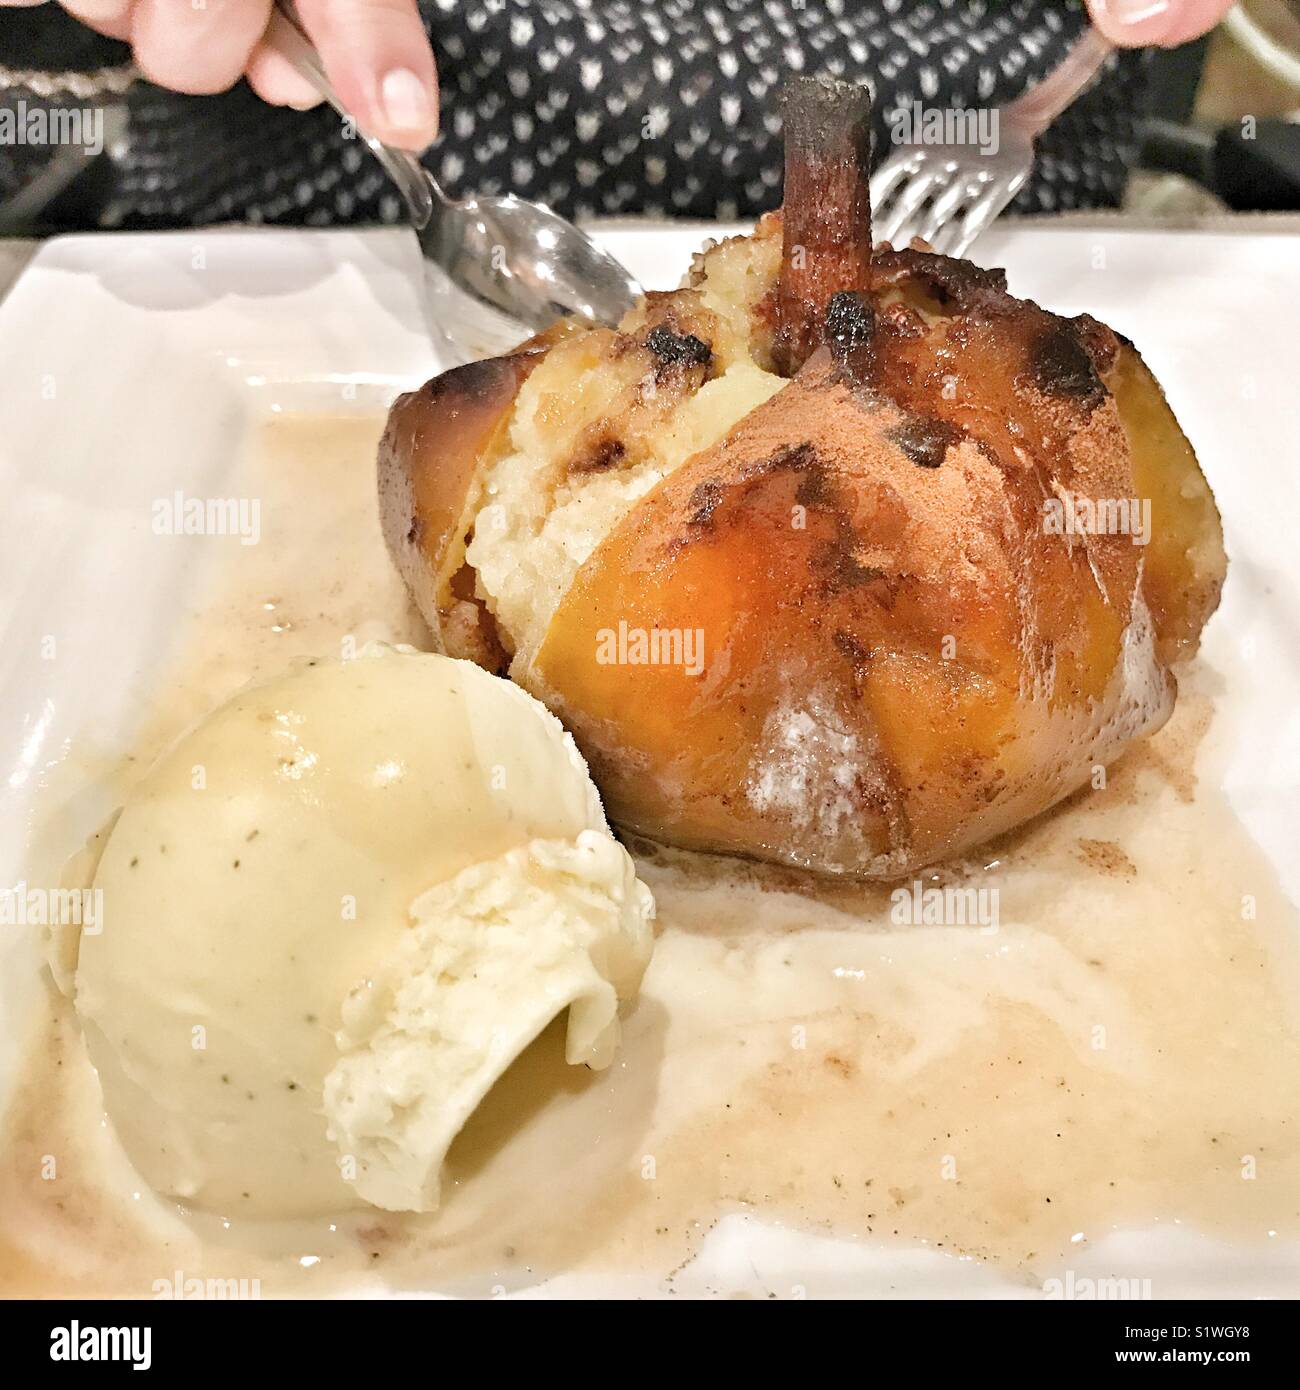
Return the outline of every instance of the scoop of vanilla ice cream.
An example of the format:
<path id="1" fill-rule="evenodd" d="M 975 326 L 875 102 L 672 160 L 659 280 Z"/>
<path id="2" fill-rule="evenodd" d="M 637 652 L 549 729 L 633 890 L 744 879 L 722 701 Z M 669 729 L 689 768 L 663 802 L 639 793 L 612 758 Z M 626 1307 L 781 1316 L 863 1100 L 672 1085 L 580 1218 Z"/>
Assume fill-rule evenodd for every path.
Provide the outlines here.
<path id="1" fill-rule="evenodd" d="M 605 1066 L 619 1042 L 618 1002 L 634 997 L 651 950 L 652 898 L 608 829 L 583 761 L 559 722 L 528 694 L 466 662 L 376 645 L 352 661 L 319 661 L 238 694 L 176 743 L 142 779 L 110 830 L 93 878 L 105 905 L 102 931 L 79 941 L 74 995 L 110 1117 L 140 1172 L 157 1190 L 221 1213 L 287 1217 L 338 1210 L 363 1199 L 398 1210 L 436 1206 L 439 1170 L 449 1142 L 502 1071 L 566 1007 L 569 1061 Z"/>
<path id="2" fill-rule="evenodd" d="M 374 973 L 354 989 L 344 1003 L 339 1041 L 343 1055 L 324 1080 L 324 1106 L 332 1135 L 352 1160 L 352 1181 L 363 1198 L 384 1208 L 424 1210 L 438 1205 L 441 1163 L 452 1140 L 507 1065 L 567 1005 L 567 1062 L 602 1068 L 612 1061 L 618 1042 L 618 999 L 636 993 L 646 960 L 637 927 L 644 890 L 625 851 L 604 831 L 583 831 L 575 841 L 536 841 L 469 869 L 422 895 L 412 906 L 413 927 Z"/>

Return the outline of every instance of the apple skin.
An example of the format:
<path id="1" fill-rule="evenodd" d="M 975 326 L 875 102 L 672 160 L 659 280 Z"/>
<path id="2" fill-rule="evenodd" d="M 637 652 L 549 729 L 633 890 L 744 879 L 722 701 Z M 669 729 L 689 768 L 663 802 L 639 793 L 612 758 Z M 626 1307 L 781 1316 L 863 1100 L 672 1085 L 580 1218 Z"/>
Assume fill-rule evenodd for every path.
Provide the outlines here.
<path id="1" fill-rule="evenodd" d="M 1001 274 L 919 251 L 876 251 L 871 288 L 832 299 L 824 343 L 778 393 L 640 499 L 582 564 L 534 655 L 517 658 L 480 598 L 481 637 L 469 642 L 447 620 L 447 595 L 462 565 L 475 481 L 492 462 L 530 359 L 480 364 L 480 374 L 398 401 L 380 458 L 388 543 L 441 648 L 509 673 L 564 719 L 589 763 L 614 824 L 668 844 L 766 859 L 829 874 L 892 879 L 962 854 L 1052 806 L 1171 714 L 1177 664 L 1190 656 L 1218 599 L 1226 567 L 1217 510 L 1191 448 L 1137 349 L 1091 318 L 1064 319 L 1007 294 Z M 1150 533 L 1063 534 L 1047 522 L 1048 502 L 1150 500 Z M 637 660 L 636 641 L 659 641 L 661 660 Z"/>

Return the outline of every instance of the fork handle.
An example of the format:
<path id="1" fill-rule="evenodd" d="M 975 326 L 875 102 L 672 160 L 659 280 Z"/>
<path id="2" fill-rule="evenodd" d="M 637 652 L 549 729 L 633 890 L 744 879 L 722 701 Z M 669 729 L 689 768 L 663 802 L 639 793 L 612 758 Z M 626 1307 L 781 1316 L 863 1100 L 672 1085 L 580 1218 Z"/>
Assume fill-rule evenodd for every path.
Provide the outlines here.
<path id="1" fill-rule="evenodd" d="M 341 101 L 326 73 L 317 50 L 305 31 L 292 0 L 275 0 L 264 39 L 268 46 L 289 62 L 340 115 L 355 123 L 355 119 Z M 430 174 L 410 152 L 386 144 L 357 130 L 404 198 L 412 221 L 417 230 L 424 228 L 433 217 L 436 186 Z"/>
<path id="2" fill-rule="evenodd" d="M 1015 100 L 1002 108 L 1001 116 L 1030 136 L 1035 136 L 1048 127 L 1075 99 L 1094 77 L 1108 56 L 1115 51 L 1115 46 L 1090 24 L 1055 69 Z"/>

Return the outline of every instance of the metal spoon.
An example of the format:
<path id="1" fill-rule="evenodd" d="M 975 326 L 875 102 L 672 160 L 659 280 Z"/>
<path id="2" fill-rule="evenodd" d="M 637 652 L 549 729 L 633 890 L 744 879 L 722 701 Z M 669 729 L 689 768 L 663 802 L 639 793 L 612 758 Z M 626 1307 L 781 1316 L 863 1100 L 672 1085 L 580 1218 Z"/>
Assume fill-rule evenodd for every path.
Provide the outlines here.
<path id="1" fill-rule="evenodd" d="M 616 325 L 643 290 L 632 275 L 582 231 L 546 207 L 511 195 L 451 200 L 413 154 L 361 135 L 403 196 L 420 243 L 426 274 L 426 310 L 432 332 L 452 345 L 464 359 L 495 354 L 568 314 L 597 324 Z M 327 78 L 319 56 L 296 15 L 292 0 L 277 0 L 265 38 L 341 115 L 348 116 Z"/>

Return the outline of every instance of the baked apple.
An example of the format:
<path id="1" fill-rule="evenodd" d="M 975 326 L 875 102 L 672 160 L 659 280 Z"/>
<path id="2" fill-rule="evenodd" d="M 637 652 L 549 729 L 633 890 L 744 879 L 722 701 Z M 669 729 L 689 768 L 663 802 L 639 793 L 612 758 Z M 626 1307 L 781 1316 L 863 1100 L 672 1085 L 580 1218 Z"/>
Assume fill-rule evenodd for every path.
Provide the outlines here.
<path id="1" fill-rule="evenodd" d="M 891 879 L 960 853 L 1050 807 L 1171 714 L 1177 665 L 1193 654 L 1226 570 L 1218 514 L 1191 447 L 1134 346 L 1091 317 L 1063 318 L 1008 294 L 1004 274 L 914 248 L 872 247 L 867 189 L 868 116 L 863 88 L 801 80 L 786 95 L 786 202 L 752 233 L 706 248 L 677 292 L 648 294 L 615 330 L 563 324 L 509 356 L 453 369 L 395 402 L 378 458 L 386 541 L 441 650 L 508 675 L 546 702 L 574 733 L 617 825 L 674 845 L 753 856 L 827 873 Z"/>

